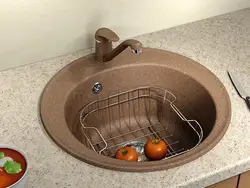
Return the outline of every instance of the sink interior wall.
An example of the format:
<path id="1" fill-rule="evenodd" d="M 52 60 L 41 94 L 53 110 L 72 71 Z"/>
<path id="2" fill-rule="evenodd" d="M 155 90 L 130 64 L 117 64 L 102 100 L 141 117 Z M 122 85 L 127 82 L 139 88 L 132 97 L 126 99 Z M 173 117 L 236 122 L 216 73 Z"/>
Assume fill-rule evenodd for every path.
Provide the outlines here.
<path id="1" fill-rule="evenodd" d="M 175 104 L 184 115 L 189 119 L 194 119 L 198 121 L 202 127 L 204 132 L 204 139 L 208 136 L 212 129 L 215 122 L 216 110 L 213 102 L 207 90 L 196 81 L 189 76 L 177 71 L 163 67 L 147 65 L 139 66 L 137 65 L 109 71 L 101 72 L 97 75 L 95 75 L 82 82 L 71 94 L 68 98 L 65 108 L 65 116 L 69 128 L 76 138 L 84 144 L 90 147 L 85 137 L 82 133 L 81 126 L 79 122 L 79 112 L 84 106 L 93 101 L 107 96 L 143 86 L 155 86 L 169 90 L 178 98 Z M 161 115 L 164 118 L 159 118 L 159 114 L 157 110 L 158 103 L 155 101 L 149 101 L 153 110 L 150 114 L 150 119 L 154 122 L 161 121 L 162 124 L 167 125 L 170 117 L 172 122 L 175 122 L 183 125 L 177 130 L 175 130 L 176 135 L 186 143 L 188 143 L 184 147 L 189 148 L 193 147 L 196 137 L 190 129 L 190 127 L 183 124 L 176 114 L 172 113 L 170 107 L 165 107 Z M 95 114 L 86 120 L 89 125 L 98 126 L 107 135 L 114 132 L 108 121 L 108 118 L 99 118 L 100 114 Z M 92 85 L 98 81 L 103 85 L 103 91 L 97 95 L 92 94 Z M 141 119 L 142 124 L 146 122 L 144 109 L 138 105 L 133 107 L 141 112 L 135 112 Z M 96 142 L 99 142 L 99 136 L 95 132 L 89 133 Z M 119 117 L 117 109 L 113 109 L 112 112 L 114 117 Z M 119 125 L 119 120 L 115 119 L 114 120 L 118 126 L 126 127 L 123 125 Z M 103 110 L 101 117 L 107 115 L 107 111 Z M 123 117 L 128 117 L 128 112 L 124 112 Z M 103 147 L 100 144 L 99 149 Z M 130 121 L 136 121 L 134 119 Z"/>

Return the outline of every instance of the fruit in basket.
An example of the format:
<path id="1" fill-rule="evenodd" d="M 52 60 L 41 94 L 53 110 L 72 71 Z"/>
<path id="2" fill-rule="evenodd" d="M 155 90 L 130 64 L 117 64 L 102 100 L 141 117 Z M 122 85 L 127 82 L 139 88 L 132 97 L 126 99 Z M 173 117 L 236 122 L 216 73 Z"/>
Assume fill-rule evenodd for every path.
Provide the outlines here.
<path id="1" fill-rule="evenodd" d="M 138 161 L 138 154 L 134 148 L 130 147 L 123 147 L 119 148 L 116 152 L 115 156 L 117 159 L 131 161 Z"/>
<path id="2" fill-rule="evenodd" d="M 144 147 L 144 152 L 147 158 L 151 160 L 160 160 L 164 158 L 166 156 L 167 152 L 167 146 L 166 142 L 162 141 L 164 140 L 158 139 L 150 139 L 152 140 L 148 140 Z"/>

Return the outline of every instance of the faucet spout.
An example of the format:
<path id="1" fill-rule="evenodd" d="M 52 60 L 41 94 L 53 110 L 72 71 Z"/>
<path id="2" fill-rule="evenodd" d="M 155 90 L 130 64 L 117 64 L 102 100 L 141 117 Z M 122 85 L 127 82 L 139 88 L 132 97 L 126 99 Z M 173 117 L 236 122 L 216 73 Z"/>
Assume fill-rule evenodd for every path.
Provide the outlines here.
<path id="1" fill-rule="evenodd" d="M 110 52 L 104 56 L 104 60 L 105 62 L 110 61 L 118 55 L 124 50 L 128 47 L 130 47 L 132 51 L 133 52 L 137 54 L 139 54 L 142 50 L 142 43 L 136 40 L 130 39 L 124 41 L 120 44 L 114 49 Z"/>
<path id="2" fill-rule="evenodd" d="M 110 61 L 118 55 L 124 50 L 128 47 L 130 47 L 133 53 L 138 54 L 142 51 L 142 46 L 141 42 L 138 41 L 133 39 L 129 39 L 124 41 L 114 49 L 112 47 L 112 42 L 115 42 L 119 40 L 119 38 L 114 32 L 107 28 L 102 28 L 98 29 L 95 35 L 96 44 L 95 49 L 95 58 L 97 62 L 102 63 Z"/>

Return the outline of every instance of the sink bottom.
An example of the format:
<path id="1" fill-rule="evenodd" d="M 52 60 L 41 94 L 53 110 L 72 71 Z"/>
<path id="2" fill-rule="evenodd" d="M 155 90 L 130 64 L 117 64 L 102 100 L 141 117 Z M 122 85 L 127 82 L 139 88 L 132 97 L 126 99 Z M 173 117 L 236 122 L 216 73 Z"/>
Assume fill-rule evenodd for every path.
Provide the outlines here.
<path id="1" fill-rule="evenodd" d="M 76 116 L 76 125 L 72 127 L 71 131 L 81 142 L 94 151 L 103 155 L 113 157 L 118 149 L 134 141 L 140 141 L 144 143 L 150 139 L 162 139 L 168 144 L 168 151 L 165 159 L 182 154 L 195 147 L 201 142 L 203 135 L 203 131 L 200 124 L 195 120 L 188 120 L 173 103 L 176 102 L 176 97 L 170 92 L 163 89 L 152 87 L 142 87 L 136 89 L 106 97 L 92 102 L 87 105 L 81 110 L 80 114 Z"/>

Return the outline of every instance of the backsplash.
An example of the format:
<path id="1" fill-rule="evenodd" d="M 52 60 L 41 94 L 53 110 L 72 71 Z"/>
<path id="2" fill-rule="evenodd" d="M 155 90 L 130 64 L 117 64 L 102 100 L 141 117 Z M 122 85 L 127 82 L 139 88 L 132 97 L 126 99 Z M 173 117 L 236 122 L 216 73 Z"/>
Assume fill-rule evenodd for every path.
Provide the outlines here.
<path id="1" fill-rule="evenodd" d="M 1 0 L 0 5 L 0 70 L 6 69 L 34 62 L 93 47 L 94 43 L 93 33 L 100 27 L 108 27 L 115 31 L 122 39 L 175 26 L 244 8 L 250 7 L 250 0 L 193 0 L 185 1 L 181 0 L 169 1 L 171 0 L 137 1 L 114 0 L 104 1 L 74 0 L 75 1 L 61 0 L 45 0 L 41 1 L 31 0 Z"/>

